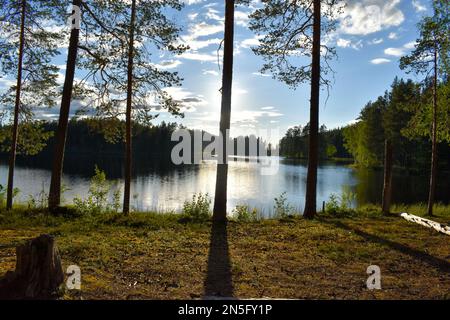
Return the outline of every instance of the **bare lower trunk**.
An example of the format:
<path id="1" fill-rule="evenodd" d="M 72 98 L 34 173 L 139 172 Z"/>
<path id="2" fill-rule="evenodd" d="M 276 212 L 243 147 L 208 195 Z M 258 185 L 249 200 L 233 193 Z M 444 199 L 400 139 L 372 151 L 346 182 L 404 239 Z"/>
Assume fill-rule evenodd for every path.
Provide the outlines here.
<path id="1" fill-rule="evenodd" d="M 434 53 L 434 70 L 433 93 L 433 112 L 432 135 L 432 152 L 431 167 L 430 178 L 429 193 L 427 211 L 428 216 L 433 216 L 433 206 L 434 202 L 436 185 L 437 169 L 437 116 L 437 63 L 437 48 L 435 48 Z"/>
<path id="2" fill-rule="evenodd" d="M 21 22 L 19 51 L 17 80 L 14 113 L 14 117 L 12 131 L 12 141 L 9 162 L 8 182 L 7 189 L 7 201 L 6 206 L 7 210 L 12 209 L 13 202 L 14 182 L 14 173 L 16 156 L 17 148 L 18 132 L 20 101 L 22 82 L 22 70 L 24 45 L 25 37 L 24 39 L 25 26 L 26 0 L 22 0 Z"/>
<path id="3" fill-rule="evenodd" d="M 320 0 L 314 0 L 314 15 L 313 38 L 311 86 L 310 115 L 309 149 L 308 160 L 308 167 L 304 218 L 313 218 L 316 213 L 316 198 L 318 158 L 318 141 L 319 119 L 320 68 L 320 55 L 321 23 Z"/>
<path id="4" fill-rule="evenodd" d="M 213 214 L 213 219 L 216 221 L 226 221 L 227 197 L 228 156 L 226 147 L 227 141 L 227 132 L 230 127 L 231 107 L 232 85 L 233 61 L 234 15 L 234 0 L 226 0 L 225 17 L 224 48 L 223 68 L 222 89 L 222 101 L 221 108 L 220 131 L 223 144 L 222 159 L 218 159 L 216 179 L 216 183 Z"/>
<path id="5" fill-rule="evenodd" d="M 390 213 L 390 209 L 392 190 L 392 155 L 393 153 L 391 141 L 387 138 L 385 141 L 385 149 L 384 172 L 384 183 L 383 187 L 382 206 L 382 211 L 385 215 Z"/>
<path id="6" fill-rule="evenodd" d="M 65 78 L 63 89 L 58 126 L 55 136 L 55 143 L 50 187 L 48 205 L 51 210 L 60 206 L 61 198 L 61 182 L 63 166 L 65 146 L 66 140 L 73 86 L 78 48 L 79 40 L 79 29 L 73 28 L 70 36 Z M 81 7 L 81 0 L 73 0 L 73 6 Z"/>
<path id="7" fill-rule="evenodd" d="M 133 77 L 134 39 L 135 24 L 136 4 L 136 0 L 133 0 L 132 3 L 131 13 L 130 30 L 130 38 L 128 54 L 127 79 L 127 94 L 126 117 L 126 135 L 125 154 L 126 158 L 125 165 L 125 181 L 124 192 L 123 213 L 128 214 L 130 210 L 131 179 L 132 171 L 132 118 L 131 120 L 132 112 Z"/>

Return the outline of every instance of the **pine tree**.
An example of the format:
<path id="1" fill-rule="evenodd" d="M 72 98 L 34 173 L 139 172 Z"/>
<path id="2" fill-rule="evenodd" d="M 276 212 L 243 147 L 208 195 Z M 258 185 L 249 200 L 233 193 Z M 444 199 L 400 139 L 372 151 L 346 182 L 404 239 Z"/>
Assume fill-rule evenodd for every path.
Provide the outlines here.
<path id="1" fill-rule="evenodd" d="M 255 11 L 251 16 L 250 28 L 261 37 L 259 46 L 253 49 L 256 55 L 262 56 L 265 62 L 261 70 L 262 73 L 271 72 L 273 77 L 285 83 L 292 88 L 296 88 L 300 84 L 310 80 L 311 86 L 309 146 L 308 157 L 308 168 L 304 217 L 311 218 L 316 214 L 316 197 L 319 142 L 319 105 L 320 85 L 328 85 L 329 83 L 324 76 L 329 70 L 327 61 L 335 55 L 334 49 L 322 44 L 321 39 L 335 28 L 336 17 L 341 8 L 341 2 L 337 0 L 318 1 L 320 0 L 278 1 L 262 0 L 263 7 Z M 298 64 L 300 56 L 311 57 L 311 62 L 304 65 Z M 321 67 L 321 60 L 326 61 Z"/>
<path id="2" fill-rule="evenodd" d="M 165 0 L 156 2 L 151 0 L 139 1 L 112 0 L 100 2 L 89 8 L 89 14 L 97 19 L 90 22 L 94 25 L 103 22 L 97 33 L 91 35 L 89 42 L 80 44 L 81 53 L 80 58 L 80 67 L 87 71 L 86 81 L 89 88 L 86 94 L 91 98 L 91 102 L 81 109 L 79 113 L 90 112 L 95 118 L 111 120 L 125 118 L 126 123 L 124 130 L 116 130 L 112 128 L 102 128 L 107 131 L 115 130 L 116 134 L 122 134 L 125 130 L 125 181 L 123 211 L 126 215 L 130 210 L 132 167 L 132 131 L 133 123 L 150 125 L 152 120 L 156 118 L 159 110 L 165 109 L 173 115 L 182 116 L 179 102 L 174 100 L 164 88 L 179 85 L 182 81 L 177 72 L 173 72 L 162 69 L 152 62 L 152 54 L 163 51 L 167 54 L 180 54 L 188 48 L 177 43 L 180 30 L 174 22 L 167 18 L 167 10 L 178 10 L 182 9 L 182 4 L 176 0 Z M 105 123 L 114 123 L 109 121 Z"/>
<path id="3" fill-rule="evenodd" d="M 11 86 L 0 98 L 0 103 L 7 108 L 3 116 L 12 119 L 11 132 L 5 133 L 10 141 L 10 152 L 6 208 L 11 210 L 13 202 L 13 193 L 15 161 L 18 149 L 27 154 L 32 154 L 38 151 L 37 146 L 43 147 L 49 135 L 43 132 L 39 122 L 34 122 L 34 110 L 38 107 L 51 107 L 55 105 L 54 97 L 57 96 L 57 77 L 58 67 L 52 64 L 52 58 L 59 54 L 57 47 L 63 36 L 60 32 L 52 30 L 50 22 L 56 23 L 55 18 L 59 16 L 62 5 L 62 1 L 52 0 L 18 0 L 14 1 L 0 1 L 0 28 L 2 35 L 0 40 L 1 72 L 6 75 L 16 74 L 16 85 Z M 22 128 L 27 137 L 19 137 L 19 128 Z M 9 105 L 14 105 L 13 111 L 9 109 Z M 18 142 L 28 142 L 28 145 L 23 143 Z"/>
<path id="4" fill-rule="evenodd" d="M 438 93 L 439 81 L 448 77 L 450 68 L 450 10 L 447 0 L 433 0 L 433 16 L 423 18 L 419 25 L 420 36 L 416 43 L 415 48 L 410 54 L 401 58 L 400 63 L 400 67 L 409 71 L 413 71 L 419 74 L 432 74 L 432 88 L 431 135 L 430 133 L 432 147 L 430 179 L 427 214 L 433 216 L 433 207 L 436 187 L 438 154 L 437 153 L 438 131 Z"/>

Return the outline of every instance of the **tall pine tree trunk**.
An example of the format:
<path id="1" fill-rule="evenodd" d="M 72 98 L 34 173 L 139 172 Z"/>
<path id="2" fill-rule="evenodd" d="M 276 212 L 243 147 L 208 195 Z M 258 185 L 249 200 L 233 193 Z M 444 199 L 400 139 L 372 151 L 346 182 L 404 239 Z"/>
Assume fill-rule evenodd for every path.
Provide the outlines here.
<path id="1" fill-rule="evenodd" d="M 218 159 L 216 179 L 215 197 L 214 201 L 213 218 L 216 221 L 226 221 L 227 199 L 228 155 L 226 144 L 227 146 L 228 140 L 227 133 L 230 127 L 231 109 L 232 86 L 233 66 L 233 53 L 234 31 L 234 9 L 235 4 L 234 0 L 226 0 L 225 13 L 224 49 L 222 84 L 222 98 L 221 107 L 220 130 L 221 136 L 223 143 L 223 151 Z"/>
<path id="2" fill-rule="evenodd" d="M 127 74 L 127 91 L 126 114 L 126 134 L 125 155 L 126 159 L 125 164 L 125 181 L 124 192 L 123 213 L 128 214 L 130 210 L 131 174 L 132 176 L 132 118 L 131 120 L 132 112 L 133 77 L 134 39 L 135 26 L 136 4 L 136 0 L 132 0 L 130 28 L 129 33 L 130 38 L 129 43 L 128 57 Z"/>
<path id="3" fill-rule="evenodd" d="M 25 35 L 24 37 L 25 28 L 26 0 L 22 0 L 21 24 L 20 31 L 19 48 L 18 67 L 17 80 L 15 101 L 14 114 L 13 124 L 12 131 L 12 142 L 10 154 L 9 165 L 8 181 L 7 190 L 7 202 L 6 206 L 8 210 L 12 209 L 13 199 L 14 172 L 17 148 L 18 132 L 20 101 L 22 82 L 22 68 L 24 51 L 24 47 Z"/>
<path id="4" fill-rule="evenodd" d="M 392 190 L 392 159 L 393 153 L 391 140 L 386 138 L 385 143 L 385 148 L 384 171 L 384 182 L 383 186 L 382 205 L 382 211 L 385 215 L 390 213 L 390 209 Z"/>
<path id="5" fill-rule="evenodd" d="M 432 134 L 432 149 L 431 170 L 430 177 L 429 194 L 427 210 L 427 215 L 432 216 L 433 214 L 433 206 L 434 202 L 436 185 L 437 169 L 437 107 L 438 102 L 437 93 L 437 61 L 438 57 L 437 48 L 436 44 L 434 51 L 434 69 L 433 92 L 433 111 Z"/>
<path id="6" fill-rule="evenodd" d="M 60 206 L 61 196 L 61 182 L 63 166 L 66 139 L 72 94 L 78 49 L 79 39 L 79 29 L 75 28 L 72 28 L 69 42 L 68 55 L 66 67 L 65 82 L 64 82 L 60 112 L 58 126 L 55 136 L 55 143 L 50 187 L 49 196 L 49 209 L 54 209 Z M 80 8 L 81 4 L 81 0 L 73 0 L 71 4 Z"/>
<path id="7" fill-rule="evenodd" d="M 304 217 L 309 219 L 314 217 L 316 213 L 317 174 L 318 164 L 318 141 L 319 119 L 319 105 L 320 83 L 320 45 L 321 33 L 321 19 L 320 0 L 314 0 L 313 7 L 314 12 L 313 33 L 312 63 L 311 84 L 310 115 L 309 149 L 308 160 L 308 167 L 306 191 L 306 199 L 305 204 Z"/>

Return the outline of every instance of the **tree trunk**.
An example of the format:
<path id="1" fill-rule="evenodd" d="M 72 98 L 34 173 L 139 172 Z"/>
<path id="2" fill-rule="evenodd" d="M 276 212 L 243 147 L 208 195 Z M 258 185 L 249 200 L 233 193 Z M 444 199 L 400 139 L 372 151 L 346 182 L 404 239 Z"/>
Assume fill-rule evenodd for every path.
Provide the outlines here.
<path id="1" fill-rule="evenodd" d="M 392 190 L 392 158 L 393 154 L 392 145 L 390 139 L 385 139 L 385 148 L 384 171 L 384 180 L 382 200 L 382 211 L 385 215 L 390 213 L 390 209 Z"/>
<path id="2" fill-rule="evenodd" d="M 311 85 L 310 116 L 309 144 L 308 165 L 307 181 L 306 190 L 306 199 L 305 204 L 304 217 L 309 219 L 314 217 L 316 213 L 316 197 L 318 158 L 318 141 L 319 119 L 319 105 L 320 83 L 320 59 L 321 19 L 320 0 L 314 0 L 314 9 L 313 39 L 312 58 Z"/>
<path id="3" fill-rule="evenodd" d="M 226 0 L 225 13 L 224 47 L 222 85 L 221 117 L 220 120 L 220 132 L 223 143 L 223 152 L 219 155 L 217 167 L 216 182 L 213 215 L 213 219 L 216 221 L 225 221 L 227 212 L 227 188 L 228 164 L 227 133 L 230 128 L 231 108 L 232 87 L 233 67 L 233 53 L 234 31 L 234 12 L 235 0 Z"/>
<path id="4" fill-rule="evenodd" d="M 434 69 L 433 92 L 433 112 L 432 135 L 432 153 L 431 166 L 430 181 L 428 202 L 427 211 L 427 216 L 433 216 L 433 206 L 434 202 L 436 185 L 437 169 L 437 107 L 438 102 L 437 93 L 437 58 L 438 60 L 437 52 L 437 48 L 435 48 L 434 53 Z"/>
<path id="5" fill-rule="evenodd" d="M 130 210 L 131 177 L 132 173 L 132 121 L 131 117 L 132 113 L 133 76 L 134 40 L 135 25 L 136 5 L 136 0 L 133 0 L 132 3 L 131 13 L 130 30 L 130 36 L 128 56 L 127 75 L 127 94 L 126 117 L 126 135 L 125 154 L 126 158 L 125 165 L 125 183 L 124 192 L 123 213 L 128 214 Z"/>
<path id="6" fill-rule="evenodd" d="M 445 234 L 450 235 L 450 226 L 427 219 L 421 217 L 406 213 L 401 213 L 400 216 L 409 221 L 414 222 L 419 224 L 433 229 L 441 233 Z"/>
<path id="7" fill-rule="evenodd" d="M 55 143 L 50 186 L 48 203 L 50 211 L 60 206 L 61 196 L 61 182 L 63 166 L 65 146 L 66 140 L 70 108 L 76 64 L 79 40 L 79 29 L 73 28 L 71 32 L 69 44 L 65 78 L 63 89 L 58 126 L 55 136 Z M 80 7 L 81 5 L 81 0 L 73 0 L 72 5 Z"/>
<path id="8" fill-rule="evenodd" d="M 42 235 L 34 239 L 29 240 L 24 244 L 16 247 L 16 267 L 15 271 L 8 271 L 4 277 L 0 279 L 0 299 L 46 299 L 54 296 L 58 288 L 62 283 L 64 279 L 64 275 L 61 264 L 61 260 L 53 237 L 49 235 Z"/>
<path id="9" fill-rule="evenodd" d="M 9 165 L 8 181 L 7 190 L 7 200 L 6 207 L 8 210 L 12 209 L 13 199 L 13 186 L 16 155 L 17 150 L 18 130 L 20 100 L 22 83 L 22 68 L 24 51 L 25 31 L 26 0 L 22 0 L 22 4 L 20 38 L 18 63 L 18 67 L 17 80 L 15 101 L 14 114 L 13 126 L 12 131 L 12 142 L 10 154 Z"/>

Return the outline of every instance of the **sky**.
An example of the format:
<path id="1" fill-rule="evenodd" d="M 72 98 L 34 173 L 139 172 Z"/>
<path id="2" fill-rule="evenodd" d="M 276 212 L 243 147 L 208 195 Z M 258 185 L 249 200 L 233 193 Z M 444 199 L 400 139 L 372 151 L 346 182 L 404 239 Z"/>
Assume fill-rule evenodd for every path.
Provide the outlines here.
<path id="1" fill-rule="evenodd" d="M 374 100 L 388 89 L 395 76 L 417 79 L 414 75 L 406 75 L 399 67 L 399 58 L 414 48 L 415 41 L 418 36 L 417 25 L 421 17 L 430 13 L 429 0 L 345 0 L 346 6 L 338 22 L 337 30 L 329 36 L 329 44 L 336 47 L 338 58 L 330 63 L 335 72 L 330 90 L 321 90 L 320 123 L 330 128 L 344 126 L 356 120 L 362 107 L 370 100 Z M 196 0 L 184 0 L 185 6 L 180 13 L 170 13 L 182 28 L 181 39 L 190 46 L 190 50 L 179 56 L 160 55 L 155 63 L 166 70 L 177 71 L 184 79 L 182 87 L 166 89 L 174 98 L 184 103 L 185 118 L 181 119 L 162 112 L 157 121 L 179 122 L 192 129 L 201 129 L 217 134 L 220 117 L 220 103 L 221 71 L 218 61 L 217 51 L 223 34 L 224 1 Z M 235 16 L 234 70 L 231 121 L 231 136 L 254 133 L 274 142 L 279 138 L 275 133 L 270 135 L 271 130 L 282 136 L 289 127 L 307 124 L 309 117 L 309 100 L 310 88 L 308 83 L 302 84 L 294 90 L 271 78 L 270 74 L 261 74 L 262 59 L 253 54 L 251 47 L 258 45 L 258 39 L 248 28 L 248 14 L 260 5 L 259 0 L 253 0 L 249 6 L 237 6 Z M 61 50 L 63 55 L 57 59 L 60 66 L 60 82 L 64 79 L 65 50 Z M 58 109 L 40 114 L 46 119 L 57 119 Z M 10 81 L 0 78 L 0 89 Z"/>

